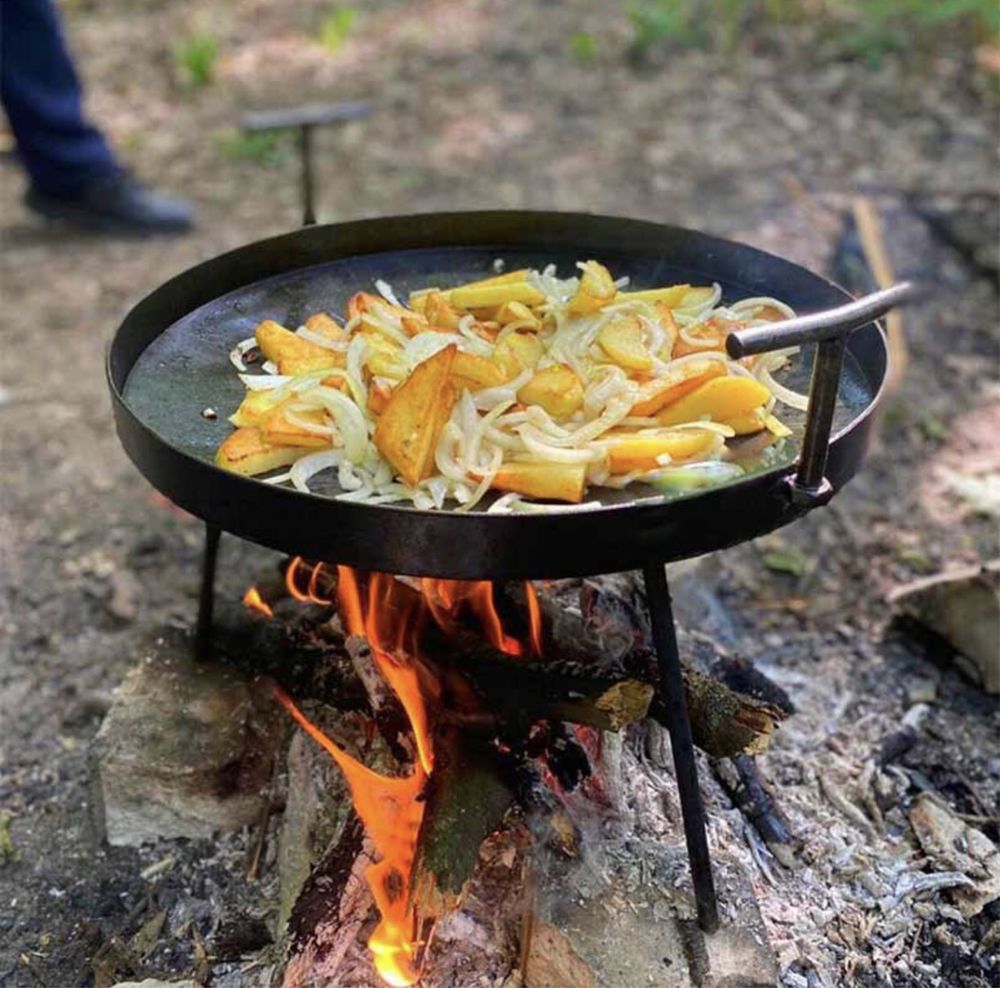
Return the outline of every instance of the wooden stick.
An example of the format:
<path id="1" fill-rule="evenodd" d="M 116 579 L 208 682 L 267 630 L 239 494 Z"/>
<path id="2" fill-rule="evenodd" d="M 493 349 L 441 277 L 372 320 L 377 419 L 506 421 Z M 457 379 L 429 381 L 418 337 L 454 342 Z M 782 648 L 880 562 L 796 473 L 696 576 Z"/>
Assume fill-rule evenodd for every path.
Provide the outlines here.
<path id="1" fill-rule="evenodd" d="M 870 199 L 859 195 L 852 200 L 852 212 L 864 255 L 877 285 L 881 290 L 894 284 L 896 279 L 888 253 L 881 223 L 877 211 Z M 890 356 L 890 367 L 886 385 L 888 391 L 894 391 L 904 376 L 908 362 L 908 350 L 903 333 L 901 310 L 893 309 L 885 318 Z"/>

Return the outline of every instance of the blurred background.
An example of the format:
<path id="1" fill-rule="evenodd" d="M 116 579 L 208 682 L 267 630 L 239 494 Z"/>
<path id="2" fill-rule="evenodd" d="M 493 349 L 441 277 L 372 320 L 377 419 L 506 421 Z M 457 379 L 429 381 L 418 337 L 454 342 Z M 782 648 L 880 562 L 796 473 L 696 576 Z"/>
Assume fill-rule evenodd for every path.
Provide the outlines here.
<path id="1" fill-rule="evenodd" d="M 171 275 L 222 250 L 295 227 L 301 220 L 295 135 L 242 132 L 245 112 L 344 99 L 371 101 L 371 117 L 315 133 L 315 166 L 320 223 L 384 214 L 497 207 L 595 211 L 685 225 L 757 243 L 864 290 L 888 275 L 917 277 L 932 286 L 932 302 L 905 318 L 907 372 L 887 404 L 879 449 L 866 473 L 829 509 L 758 545 L 731 552 L 714 578 L 726 601 L 752 613 L 740 632 L 766 644 L 775 663 L 809 660 L 840 689 L 851 685 L 894 717 L 908 705 L 906 682 L 921 674 L 916 652 L 852 651 L 836 636 L 874 643 L 889 589 L 956 564 L 973 564 L 997 554 L 1000 400 L 997 384 L 998 152 L 1000 93 L 1000 7 L 995 0 L 642 0 L 334 2 L 327 0 L 63 0 L 64 27 L 85 86 L 89 115 L 143 181 L 193 204 L 198 228 L 184 236 L 138 240 L 88 234 L 39 221 L 22 204 L 26 184 L 9 133 L 0 121 L 0 443 L 4 470 L 0 538 L 0 984 L 108 983 L 143 966 L 94 967 L 111 940 L 132 937 L 143 921 L 156 858 L 96 844 L 83 811 L 89 797 L 86 750 L 115 687 L 152 627 L 189 627 L 194 612 L 201 527 L 155 495 L 125 459 L 113 435 L 102 365 L 106 345 L 126 309 Z M 939 698 L 938 733 L 965 747 L 940 759 L 966 758 L 966 776 L 982 795 L 971 812 L 996 815 L 1000 757 L 984 748 L 990 714 L 968 738 L 952 728 L 975 706 L 954 678 L 958 706 Z M 194 888 L 197 901 L 225 898 L 233 868 L 191 856 L 156 893 L 168 909 Z M 234 602 L 245 587 L 247 547 L 228 545 L 223 579 Z M 181 974 L 193 964 L 187 939 L 156 955 L 150 969 Z"/>

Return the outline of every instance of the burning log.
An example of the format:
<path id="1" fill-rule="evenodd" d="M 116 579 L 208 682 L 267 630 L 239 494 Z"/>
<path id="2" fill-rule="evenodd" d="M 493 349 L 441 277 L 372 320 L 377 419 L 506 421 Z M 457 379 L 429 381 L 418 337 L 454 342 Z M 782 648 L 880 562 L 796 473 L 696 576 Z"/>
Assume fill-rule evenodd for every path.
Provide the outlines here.
<path id="1" fill-rule="evenodd" d="M 615 579 L 585 580 L 580 589 L 580 614 L 564 608 L 543 592 L 538 596 L 545 630 L 544 647 L 553 660 L 568 660 L 590 668 L 619 667 L 642 682 L 658 681 L 657 657 L 649 645 L 651 635 L 642 591 L 628 574 Z M 701 661 L 701 668 L 693 668 L 694 653 L 684 656 L 684 678 L 686 699 L 695 744 L 713 758 L 728 757 L 742 753 L 758 753 L 767 747 L 771 734 L 787 714 L 780 705 L 738 691 L 708 672 L 709 662 Z M 650 704 L 649 715 L 666 724 L 666 709 L 657 695 Z M 524 593 L 517 585 L 504 588 L 516 611 Z M 755 670 L 757 680 L 767 680 Z"/>
<path id="2" fill-rule="evenodd" d="M 425 812 L 418 838 L 413 870 L 415 886 L 412 893 L 424 912 L 437 915 L 454 906 L 463 887 L 472 874 L 483 839 L 496 828 L 515 798 L 505 781 L 497 750 L 490 737 L 483 733 L 447 727 L 435 732 L 435 770 L 428 782 Z"/>

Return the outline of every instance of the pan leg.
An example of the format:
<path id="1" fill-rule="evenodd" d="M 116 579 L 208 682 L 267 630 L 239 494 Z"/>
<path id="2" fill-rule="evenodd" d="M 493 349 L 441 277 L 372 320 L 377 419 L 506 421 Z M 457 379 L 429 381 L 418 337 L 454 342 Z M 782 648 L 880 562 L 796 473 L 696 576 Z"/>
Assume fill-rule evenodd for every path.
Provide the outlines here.
<path id="1" fill-rule="evenodd" d="M 664 566 L 660 563 L 644 567 L 644 579 L 655 647 L 658 657 L 662 697 L 667 709 L 669 731 L 697 908 L 698 922 L 703 931 L 710 933 L 718 929 L 719 921 L 710 854 L 707 841 L 694 749 L 686 704 L 670 595 Z"/>
<path id="2" fill-rule="evenodd" d="M 206 661 L 209 657 L 211 645 L 217 561 L 221 530 L 214 526 L 206 524 L 199 603 L 193 646 L 194 657 L 197 662 Z"/>

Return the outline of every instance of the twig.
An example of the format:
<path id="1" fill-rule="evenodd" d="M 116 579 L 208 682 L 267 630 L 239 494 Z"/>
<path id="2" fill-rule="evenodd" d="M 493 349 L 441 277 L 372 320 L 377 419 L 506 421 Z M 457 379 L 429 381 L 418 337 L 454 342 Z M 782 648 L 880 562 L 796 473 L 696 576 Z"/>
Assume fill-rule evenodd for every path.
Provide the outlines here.
<path id="1" fill-rule="evenodd" d="M 895 281 L 895 276 L 888 253 L 881 224 L 876 210 L 870 199 L 864 196 L 857 196 L 852 203 L 852 212 L 864 255 L 877 285 L 881 290 L 890 287 Z M 887 386 L 888 391 L 895 390 L 905 373 L 908 361 L 908 352 L 903 333 L 902 318 L 898 310 L 891 310 L 885 318 L 891 360 Z"/>
<path id="2" fill-rule="evenodd" d="M 537 887 L 537 879 L 529 857 L 525 859 L 522 872 L 522 881 L 524 910 L 521 923 L 519 968 L 521 973 L 522 980 L 526 979 L 528 961 L 534 930 Z"/>
<path id="3" fill-rule="evenodd" d="M 818 772 L 817 776 L 821 790 L 833 807 L 849 820 L 862 830 L 873 840 L 878 837 L 875 827 L 858 807 L 854 805 L 824 773 Z"/>

